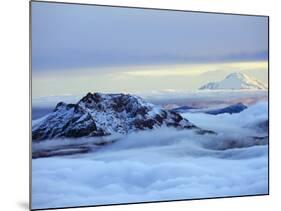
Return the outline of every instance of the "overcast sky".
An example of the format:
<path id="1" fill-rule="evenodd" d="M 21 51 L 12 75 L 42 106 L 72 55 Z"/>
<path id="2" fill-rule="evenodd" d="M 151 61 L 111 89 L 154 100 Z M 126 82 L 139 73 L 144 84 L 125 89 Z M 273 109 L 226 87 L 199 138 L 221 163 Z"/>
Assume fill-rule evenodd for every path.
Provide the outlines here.
<path id="1" fill-rule="evenodd" d="M 112 92 L 127 91 L 145 91 L 143 75 L 152 77 L 150 83 L 154 86 L 149 86 L 145 89 L 193 89 L 198 88 L 199 84 L 210 79 L 204 74 L 209 71 L 220 72 L 218 79 L 224 75 L 220 71 L 229 72 L 239 70 L 249 73 L 263 81 L 267 81 L 267 60 L 268 46 L 267 17 L 262 17 L 214 14 L 138 9 L 62 4 L 32 2 L 32 56 L 33 94 L 37 96 L 48 95 L 79 93 L 86 91 L 108 91 Z M 186 80 L 195 79 L 187 75 L 195 75 L 199 76 L 203 74 L 204 78 L 199 78 L 196 84 L 178 87 L 176 76 L 168 86 L 164 86 L 165 72 L 172 72 L 165 77 L 171 77 L 173 72 L 180 77 L 186 76 Z M 98 85 L 98 80 L 105 80 L 111 84 L 111 88 Z M 68 88 L 74 83 L 76 88 Z M 222 64 L 231 64 L 232 69 L 228 66 Z M 183 74 L 178 74 L 180 67 Z M 245 69 L 238 65 L 243 63 Z M 205 65 L 203 69 L 197 66 L 201 65 Z M 192 73 L 198 69 L 197 75 Z M 143 73 L 135 74 L 136 70 Z M 205 64 L 211 64 L 208 69 Z M 246 68 L 245 64 L 252 64 Z M 193 68 L 196 63 L 197 69 Z M 132 80 L 137 82 L 132 84 Z"/>

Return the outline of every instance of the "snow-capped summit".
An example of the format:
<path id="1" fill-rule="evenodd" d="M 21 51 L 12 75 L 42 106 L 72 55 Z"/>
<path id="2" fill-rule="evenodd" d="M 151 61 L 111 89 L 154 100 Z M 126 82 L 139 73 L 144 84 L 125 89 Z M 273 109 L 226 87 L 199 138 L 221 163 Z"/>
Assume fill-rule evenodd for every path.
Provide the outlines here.
<path id="1" fill-rule="evenodd" d="M 199 88 L 201 90 L 221 90 L 228 89 L 243 90 L 248 89 L 252 90 L 261 89 L 266 89 L 268 88 L 266 85 L 259 81 L 255 79 L 254 79 L 247 75 L 243 73 L 236 72 L 228 75 L 221 81 L 217 82 L 211 82 L 204 85 Z"/>
<path id="2" fill-rule="evenodd" d="M 113 94 L 89 93 L 75 104 L 67 104 L 62 102 L 58 103 L 53 112 L 43 117 L 39 120 L 36 120 L 32 127 L 32 137 L 33 141 L 64 137 L 78 138 L 76 137 L 103 136 L 116 133 L 123 134 L 127 134 L 134 131 L 151 129 L 163 126 L 172 127 L 183 129 L 195 129 L 196 132 L 201 133 L 210 132 L 212 131 L 203 130 L 194 125 L 177 113 L 163 109 L 162 108 L 146 102 L 139 97 L 127 94 Z"/>

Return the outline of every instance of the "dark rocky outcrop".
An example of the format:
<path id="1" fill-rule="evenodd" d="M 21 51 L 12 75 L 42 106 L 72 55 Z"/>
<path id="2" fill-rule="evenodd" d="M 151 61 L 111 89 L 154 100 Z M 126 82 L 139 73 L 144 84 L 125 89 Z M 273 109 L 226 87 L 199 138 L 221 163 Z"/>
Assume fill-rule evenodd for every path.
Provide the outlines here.
<path id="1" fill-rule="evenodd" d="M 142 130 L 147 130 L 163 126 L 181 129 L 194 129 L 198 134 L 211 133 L 213 131 L 204 130 L 199 128 L 177 113 L 173 111 L 169 111 L 153 105 L 136 96 L 134 96 L 127 94 L 111 94 L 89 93 L 76 104 L 67 104 L 62 102 L 58 103 L 53 112 L 40 119 L 35 121 L 32 128 L 32 137 L 33 141 L 39 141 L 47 139 L 60 138 L 72 138 L 98 136 L 104 136 L 116 133 L 125 134 L 135 131 Z"/>
<path id="2" fill-rule="evenodd" d="M 236 103 L 238 104 L 231 105 L 224 108 L 210 110 L 205 112 L 205 113 L 215 115 L 226 113 L 232 114 L 235 113 L 239 113 L 247 108 L 247 106 L 245 106 L 245 105 L 241 103 Z"/>

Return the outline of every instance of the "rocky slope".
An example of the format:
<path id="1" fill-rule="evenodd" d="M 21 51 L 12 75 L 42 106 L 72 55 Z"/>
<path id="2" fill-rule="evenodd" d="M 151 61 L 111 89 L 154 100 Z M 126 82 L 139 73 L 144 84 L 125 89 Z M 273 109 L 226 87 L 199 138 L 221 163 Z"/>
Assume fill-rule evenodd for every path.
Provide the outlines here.
<path id="1" fill-rule="evenodd" d="M 127 94 L 111 94 L 89 93 L 76 104 L 67 104 L 62 102 L 58 103 L 54 110 L 49 114 L 38 120 L 33 121 L 32 132 L 32 137 L 33 141 L 38 141 L 47 139 L 62 138 L 70 137 L 71 138 L 101 136 L 111 135 L 116 133 L 121 134 L 127 134 L 135 131 L 151 129 L 163 126 L 172 127 L 182 129 L 192 129 L 196 132 L 201 134 L 208 133 L 212 133 L 212 131 L 204 130 L 199 128 L 175 112 L 166 110 L 146 102 L 141 98 Z"/>

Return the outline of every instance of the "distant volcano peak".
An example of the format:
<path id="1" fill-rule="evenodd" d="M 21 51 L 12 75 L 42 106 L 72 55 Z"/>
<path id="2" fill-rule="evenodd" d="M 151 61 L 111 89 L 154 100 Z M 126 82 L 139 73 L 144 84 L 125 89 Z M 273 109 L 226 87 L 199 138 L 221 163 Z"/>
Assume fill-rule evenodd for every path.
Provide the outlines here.
<path id="1" fill-rule="evenodd" d="M 204 85 L 199 88 L 201 90 L 230 90 L 228 89 L 237 90 L 264 90 L 268 88 L 265 84 L 243 73 L 238 72 L 234 72 L 226 76 L 223 80 L 216 82 L 211 82 Z"/>

